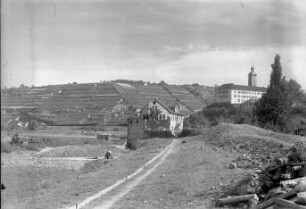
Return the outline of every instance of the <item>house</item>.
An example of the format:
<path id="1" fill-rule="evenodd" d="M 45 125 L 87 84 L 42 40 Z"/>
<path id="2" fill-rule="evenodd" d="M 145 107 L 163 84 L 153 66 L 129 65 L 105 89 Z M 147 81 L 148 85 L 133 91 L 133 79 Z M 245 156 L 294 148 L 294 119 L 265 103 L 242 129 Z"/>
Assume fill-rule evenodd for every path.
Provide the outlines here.
<path id="1" fill-rule="evenodd" d="M 251 71 L 248 75 L 248 86 L 240 85 L 236 85 L 232 83 L 224 84 L 217 88 L 216 91 L 215 99 L 217 103 L 230 102 L 228 103 L 235 104 L 241 104 L 245 102 L 254 102 L 259 99 L 260 99 L 262 95 L 266 92 L 266 88 L 262 87 L 257 87 L 257 74 L 255 73 L 254 66 L 253 68 L 252 66 Z"/>
<path id="2" fill-rule="evenodd" d="M 180 112 L 180 107 L 179 103 L 170 106 L 166 105 L 166 103 L 161 100 L 157 99 L 152 99 L 142 108 L 140 112 L 139 117 L 133 118 L 128 119 L 128 138 L 142 138 L 147 136 L 153 133 L 160 133 L 170 132 L 173 136 L 177 136 L 178 134 L 182 132 L 183 128 L 184 116 Z"/>
<path id="3" fill-rule="evenodd" d="M 183 125 L 184 117 L 180 112 L 180 107 L 179 103 L 175 103 L 177 104 L 171 106 L 167 106 L 162 100 L 157 99 L 153 99 L 142 109 L 141 113 L 141 117 L 145 122 L 145 129 L 151 131 L 170 131 L 172 135 L 176 136 L 177 135 L 182 132 L 183 128 Z"/>

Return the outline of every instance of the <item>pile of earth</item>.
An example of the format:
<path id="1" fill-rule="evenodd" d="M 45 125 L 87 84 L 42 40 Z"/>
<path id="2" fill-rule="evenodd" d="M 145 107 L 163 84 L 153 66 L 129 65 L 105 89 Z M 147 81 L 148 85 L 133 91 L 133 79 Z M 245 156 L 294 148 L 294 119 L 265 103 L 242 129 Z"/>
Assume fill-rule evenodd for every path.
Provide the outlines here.
<path id="1" fill-rule="evenodd" d="M 81 171 L 84 173 L 88 173 L 97 171 L 104 167 L 111 166 L 111 164 L 110 160 L 104 159 L 99 159 L 97 160 L 91 161 L 85 164 L 81 167 Z"/>
<path id="2" fill-rule="evenodd" d="M 231 152 L 240 153 L 240 156 L 228 167 L 233 168 L 244 168 L 248 169 L 253 168 L 263 167 L 269 164 L 273 160 L 287 155 L 288 151 L 294 143 L 306 141 L 306 137 L 302 137 L 285 134 L 277 133 L 272 131 L 259 128 L 254 126 L 246 125 L 242 125 L 230 124 L 222 123 L 208 131 L 207 135 L 209 140 L 207 142 L 217 147 Z"/>

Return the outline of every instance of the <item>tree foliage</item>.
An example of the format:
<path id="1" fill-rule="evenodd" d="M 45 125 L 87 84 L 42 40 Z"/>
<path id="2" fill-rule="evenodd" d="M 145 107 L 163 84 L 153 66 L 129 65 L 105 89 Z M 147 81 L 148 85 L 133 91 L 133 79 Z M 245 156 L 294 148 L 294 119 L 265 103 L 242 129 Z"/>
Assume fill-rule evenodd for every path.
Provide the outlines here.
<path id="1" fill-rule="evenodd" d="M 291 80 L 287 81 L 285 77 L 282 76 L 282 68 L 279 55 L 276 55 L 274 62 L 271 66 L 272 66 L 272 71 L 270 79 L 270 83 L 268 87 L 266 92 L 259 101 L 255 103 L 254 111 L 254 115 L 256 119 L 260 126 L 272 128 L 278 130 L 283 131 L 285 130 L 294 105 L 298 102 L 302 100 L 303 94 L 301 87 L 295 80 Z"/>

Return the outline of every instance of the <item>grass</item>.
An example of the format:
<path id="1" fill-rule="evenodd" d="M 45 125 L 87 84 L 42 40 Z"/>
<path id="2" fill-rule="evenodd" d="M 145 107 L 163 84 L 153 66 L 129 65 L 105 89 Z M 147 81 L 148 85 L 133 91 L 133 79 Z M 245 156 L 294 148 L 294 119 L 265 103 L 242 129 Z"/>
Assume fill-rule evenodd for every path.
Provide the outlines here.
<path id="1" fill-rule="evenodd" d="M 135 151 L 118 149 L 101 144 L 96 145 L 84 144 L 56 147 L 47 152 L 39 154 L 38 159 L 29 166 L 24 166 L 21 164 L 18 166 L 6 166 L 2 167 L 1 179 L 8 188 L 2 193 L 3 200 L 2 205 L 5 209 L 10 204 L 16 208 L 22 205 L 22 208 L 61 208 L 65 205 L 72 205 L 99 191 L 100 189 L 112 184 L 130 174 L 154 156 L 169 143 L 172 141 L 168 139 L 157 139 L 146 140 L 145 144 Z M 96 164 L 89 163 L 82 168 L 84 169 L 73 170 L 61 165 L 58 167 L 47 167 L 43 164 L 34 163 L 42 161 L 39 157 L 43 157 L 80 156 L 104 155 L 109 148 L 112 152 L 115 158 L 106 163 L 101 161 Z M 60 165 L 62 161 L 57 161 Z"/>
<path id="2" fill-rule="evenodd" d="M 187 137 L 179 139 L 181 141 L 174 150 L 173 152 L 160 167 L 147 178 L 134 190 L 123 198 L 123 200 L 118 203 L 117 208 L 123 208 L 128 205 L 134 208 L 206 208 L 213 208 L 210 201 L 214 198 L 216 194 L 209 195 L 212 187 L 218 187 L 219 183 L 227 184 L 234 178 L 240 177 L 245 172 L 239 169 L 233 170 L 227 169 L 226 166 L 236 157 L 236 153 L 230 153 L 213 150 L 211 145 L 206 144 L 202 138 L 196 137 Z"/>
<path id="3" fill-rule="evenodd" d="M 34 143 L 28 143 L 26 147 L 24 147 L 28 150 L 33 151 L 38 151 L 42 148 L 40 144 Z"/>
<path id="4" fill-rule="evenodd" d="M 255 127 L 246 125 L 220 124 L 199 136 L 180 138 L 181 141 L 161 166 L 118 203 L 118 208 L 129 206 L 133 208 L 206 208 L 214 208 L 212 204 L 213 200 L 220 195 L 220 188 L 230 184 L 235 179 L 240 180 L 245 172 L 250 170 L 240 169 L 227 169 L 229 164 L 247 150 L 260 154 L 270 153 L 286 147 L 297 141 L 304 140 L 306 138 L 276 133 Z M 104 155 L 106 150 L 111 149 L 115 158 L 105 165 L 101 160 L 92 169 L 90 164 L 78 170 L 67 169 L 63 166 L 59 168 L 53 167 L 40 167 L 35 165 L 30 167 L 18 166 L 2 167 L 2 180 L 6 183 L 7 189 L 3 192 L 4 206 L 8 204 L 23 205 L 27 208 L 60 208 L 66 205 L 72 206 L 76 201 L 80 201 L 106 187 L 134 171 L 154 156 L 173 140 L 168 138 L 156 138 L 144 140 L 144 144 L 134 151 L 130 150 L 120 150 L 113 147 L 109 147 L 105 144 L 84 144 L 83 139 L 60 138 L 56 139 L 38 139 L 44 143 L 55 146 L 50 152 L 40 153 L 40 157 L 83 156 Z M 65 145 L 60 148 L 56 145 Z M 232 147 L 238 150 L 231 151 Z"/>
<path id="5" fill-rule="evenodd" d="M 9 142 L 1 142 L 1 153 L 10 153 L 14 150 L 13 149 Z"/>

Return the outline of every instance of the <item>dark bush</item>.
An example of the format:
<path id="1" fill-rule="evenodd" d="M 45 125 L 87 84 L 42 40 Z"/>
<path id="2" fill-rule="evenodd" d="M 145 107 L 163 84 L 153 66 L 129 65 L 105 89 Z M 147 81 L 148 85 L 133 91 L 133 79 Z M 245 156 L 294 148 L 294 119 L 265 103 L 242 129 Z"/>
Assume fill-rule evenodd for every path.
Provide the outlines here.
<path id="1" fill-rule="evenodd" d="M 202 131 L 199 129 L 191 128 L 187 128 L 189 129 L 183 129 L 182 133 L 179 134 L 179 137 L 181 137 L 194 136 L 202 134 Z"/>
<path id="2" fill-rule="evenodd" d="M 164 138 L 169 138 L 173 137 L 173 136 L 170 131 L 147 131 L 146 134 L 146 138 L 153 138 L 157 137 Z"/>
<path id="3" fill-rule="evenodd" d="M 139 148 L 144 145 L 145 142 L 143 140 L 137 139 L 130 139 L 127 141 L 126 148 L 128 149 L 135 150 Z"/>

